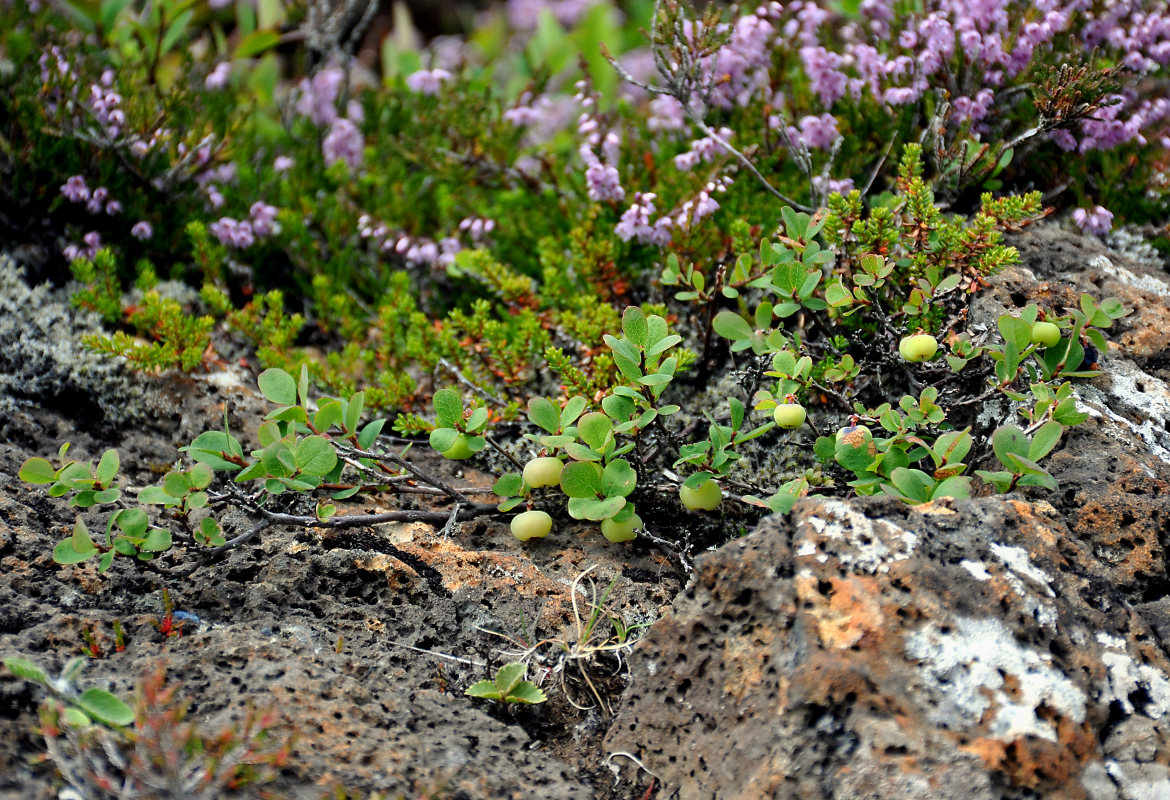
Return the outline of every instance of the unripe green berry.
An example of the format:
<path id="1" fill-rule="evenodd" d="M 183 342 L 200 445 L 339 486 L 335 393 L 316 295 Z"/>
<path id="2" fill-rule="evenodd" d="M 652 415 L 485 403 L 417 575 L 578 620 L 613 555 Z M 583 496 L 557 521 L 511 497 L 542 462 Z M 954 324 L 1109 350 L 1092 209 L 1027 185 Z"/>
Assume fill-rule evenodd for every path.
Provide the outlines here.
<path id="1" fill-rule="evenodd" d="M 722 490 L 713 480 L 709 480 L 694 490 L 682 485 L 679 494 L 681 502 L 690 510 L 712 510 L 719 506 L 722 499 Z"/>
<path id="2" fill-rule="evenodd" d="M 928 334 L 918 334 L 903 338 L 899 345 L 899 352 L 905 360 L 913 362 L 924 362 L 933 357 L 937 351 L 938 343 L 934 337 Z"/>
<path id="3" fill-rule="evenodd" d="M 803 425 L 807 417 L 807 413 L 803 406 L 798 403 L 786 403 L 777 406 L 774 410 L 774 419 L 777 426 L 787 429 L 796 429 Z"/>
<path id="4" fill-rule="evenodd" d="M 532 488 L 539 488 L 559 485 L 563 462 L 556 458 L 550 457 L 541 457 L 530 460 L 523 469 L 523 478 L 526 485 Z"/>
<path id="5" fill-rule="evenodd" d="M 540 510 L 529 510 L 515 516 L 510 523 L 510 529 L 513 536 L 519 540 L 526 541 L 535 538 L 545 538 L 551 530 L 552 524 L 552 517 L 547 513 Z"/>
<path id="6" fill-rule="evenodd" d="M 637 514 L 633 514 L 630 518 L 622 522 L 615 522 L 612 518 L 601 521 L 601 532 L 609 542 L 623 542 L 632 540 L 637 537 L 635 532 L 643 526 L 642 520 Z"/>
<path id="7" fill-rule="evenodd" d="M 1059 342 L 1061 338 L 1060 330 L 1058 326 L 1050 322 L 1040 321 L 1033 324 L 1031 332 L 1031 343 L 1042 344 L 1045 348 L 1053 346 Z"/>
<path id="8" fill-rule="evenodd" d="M 474 452 L 469 445 L 467 436 L 461 433 L 450 448 L 441 453 L 446 458 L 454 460 L 461 460 L 466 459 L 472 456 Z"/>

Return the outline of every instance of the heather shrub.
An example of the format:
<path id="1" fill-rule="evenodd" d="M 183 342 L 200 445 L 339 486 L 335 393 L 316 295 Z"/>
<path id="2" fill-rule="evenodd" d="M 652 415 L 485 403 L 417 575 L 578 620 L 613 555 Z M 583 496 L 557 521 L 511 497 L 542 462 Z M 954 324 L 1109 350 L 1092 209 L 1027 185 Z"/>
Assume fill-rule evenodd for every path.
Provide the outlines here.
<path id="1" fill-rule="evenodd" d="M 119 2 L 59 7 L 16 0 L 0 10 L 0 46 L 12 67 L 3 76 L 4 193 L 31 232 L 44 217 L 67 236 L 47 242 L 72 266 L 77 304 L 100 310 L 112 332 L 85 345 L 144 369 L 209 369 L 224 337 L 251 345 L 271 412 L 251 453 L 228 431 L 206 433 L 187 452 L 217 475 L 179 471 L 164 493 L 182 507 L 195 549 L 231 545 L 189 499 L 222 479 L 318 497 L 317 513 L 284 524 L 345 524 L 341 503 L 360 491 L 389 491 L 417 467 L 359 421 L 367 408 L 387 411 L 391 429 L 452 459 L 475 458 L 498 473 L 499 510 L 430 475 L 429 485 L 455 503 L 448 522 L 521 507 L 602 523 L 611 538 L 625 539 L 650 510 L 703 527 L 672 500 L 680 491 L 689 509 L 733 511 L 722 536 L 765 508 L 783 512 L 805 492 L 890 493 L 909 502 L 1054 483 L 1039 462 L 1081 418 L 1069 380 L 1088 376 L 1121 304 L 1084 295 L 1077 309 L 1030 307 L 999 321 L 998 338 L 975 345 L 962 326 L 968 298 L 1018 255 L 1001 236 L 1051 213 L 1099 235 L 1116 223 L 1164 223 L 1169 104 L 1161 92 L 1170 58 L 1170 15 L 1159 2 L 886 0 L 768 3 L 752 9 L 692 11 L 675 2 L 509 4 L 488 12 L 465 38 L 418 47 L 402 27 L 384 41 L 373 68 L 353 57 L 368 23 L 278 3 L 224 7 Z M 101 543 L 79 527 L 60 556 L 153 559 L 174 545 L 143 518 L 118 509 Z M 62 457 L 60 466 L 40 458 L 21 475 L 95 507 L 115 489 L 115 475 Z M 558 482 L 524 481 L 524 465 L 535 456 L 563 462 Z M 986 401 L 1004 402 L 1004 425 L 981 430 L 975 411 Z M 199 302 L 164 297 L 155 286 L 170 278 L 199 289 Z M 966 462 L 999 463 L 973 480 Z M 902 359 L 907 337 L 931 346 Z M 208 496 L 208 504 L 242 502 L 228 492 Z M 255 499 L 244 505 L 271 523 Z"/>

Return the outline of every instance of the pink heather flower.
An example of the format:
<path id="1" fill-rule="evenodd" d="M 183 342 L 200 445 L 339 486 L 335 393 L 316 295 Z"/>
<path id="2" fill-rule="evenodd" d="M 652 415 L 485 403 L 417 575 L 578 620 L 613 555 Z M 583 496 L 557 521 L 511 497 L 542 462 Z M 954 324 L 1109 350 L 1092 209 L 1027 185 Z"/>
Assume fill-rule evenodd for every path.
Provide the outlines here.
<path id="1" fill-rule="evenodd" d="M 295 107 L 298 113 L 311 119 L 317 124 L 323 126 L 333 123 L 338 117 L 336 103 L 346 74 L 340 67 L 328 66 L 321 69 L 310 79 L 303 79 L 298 86 L 299 97 Z"/>
<path id="2" fill-rule="evenodd" d="M 353 122 L 345 118 L 339 118 L 334 121 L 329 133 L 325 138 L 322 144 L 322 151 L 326 166 L 330 166 L 340 160 L 345 161 L 349 167 L 351 172 L 356 172 L 361 166 L 364 156 L 363 152 L 364 140 L 361 133 Z"/>
<path id="3" fill-rule="evenodd" d="M 113 216 L 122 212 L 123 208 L 122 204 L 116 200 L 110 200 L 106 205 L 105 210 L 107 215 Z"/>
<path id="4" fill-rule="evenodd" d="M 682 131 L 685 127 L 686 123 L 684 107 L 674 98 L 664 95 L 658 95 L 649 103 L 650 116 L 647 122 L 648 129 L 652 131 Z"/>
<path id="5" fill-rule="evenodd" d="M 670 228 L 674 225 L 669 216 L 661 218 L 652 224 L 649 219 L 655 212 L 655 194 L 636 192 L 634 198 L 634 202 L 623 214 L 615 228 L 615 233 L 624 241 L 635 239 L 642 243 L 662 246 L 671 240 Z"/>
<path id="6" fill-rule="evenodd" d="M 258 201 L 250 206 L 251 226 L 257 236 L 266 237 L 280 232 L 280 225 L 276 222 L 277 210 L 274 206 Z"/>
<path id="7" fill-rule="evenodd" d="M 69 200 L 75 203 L 88 201 L 90 197 L 90 191 L 87 186 L 84 177 L 80 175 L 70 176 L 60 188 L 61 193 Z"/>
<path id="8" fill-rule="evenodd" d="M 145 241 L 151 238 L 154 233 L 150 224 L 144 220 L 136 223 L 131 230 L 131 235 L 141 241 Z"/>
<path id="9" fill-rule="evenodd" d="M 1072 215 L 1074 223 L 1082 230 L 1091 234 L 1101 236 L 1110 232 L 1112 228 L 1113 213 L 1098 204 L 1090 210 L 1079 208 L 1074 210 Z"/>
<path id="10" fill-rule="evenodd" d="M 583 144 L 579 149 L 580 155 L 587 166 L 585 174 L 588 196 L 593 202 L 618 201 L 624 199 L 625 193 L 620 181 L 620 174 L 614 166 L 602 163 L 590 147 Z"/>
<path id="11" fill-rule="evenodd" d="M 837 121 L 833 115 L 827 113 L 819 116 L 804 116 L 799 121 L 799 130 L 794 129 L 789 132 L 790 138 L 797 139 L 810 149 L 830 149 L 839 136 Z"/>
<path id="12" fill-rule="evenodd" d="M 205 79 L 205 87 L 210 90 L 220 90 L 227 86 L 231 73 L 231 64 L 228 62 L 220 62 Z"/>
<path id="13" fill-rule="evenodd" d="M 437 95 L 444 82 L 449 80 L 453 77 L 451 73 L 444 69 L 418 70 L 406 78 L 406 85 L 411 91 L 427 95 Z"/>
<path id="14" fill-rule="evenodd" d="M 276 157 L 273 162 L 273 171 L 280 173 L 284 172 L 295 166 L 295 159 L 289 156 L 282 155 Z"/>

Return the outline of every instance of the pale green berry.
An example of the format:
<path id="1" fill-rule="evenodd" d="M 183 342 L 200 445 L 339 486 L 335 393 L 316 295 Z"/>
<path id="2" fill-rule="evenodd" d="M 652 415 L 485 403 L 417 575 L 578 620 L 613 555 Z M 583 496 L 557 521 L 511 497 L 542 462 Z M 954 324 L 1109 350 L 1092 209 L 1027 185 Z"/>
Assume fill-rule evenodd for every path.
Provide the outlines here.
<path id="1" fill-rule="evenodd" d="M 1060 341 L 1061 335 L 1059 327 L 1053 323 L 1041 321 L 1033 324 L 1031 332 L 1031 343 L 1042 344 L 1045 348 L 1054 346 Z"/>
<path id="2" fill-rule="evenodd" d="M 905 360 L 913 362 L 925 362 L 934 356 L 938 348 L 938 342 L 934 337 L 928 334 L 918 334 L 903 338 L 899 345 L 899 352 Z"/>
<path id="3" fill-rule="evenodd" d="M 684 485 L 680 489 L 679 496 L 684 506 L 691 510 L 712 510 L 719 506 L 722 499 L 722 490 L 713 480 L 709 480 L 694 490 Z"/>
<path id="4" fill-rule="evenodd" d="M 559 485 L 563 462 L 556 458 L 550 457 L 541 457 L 530 460 L 523 469 L 523 478 L 526 485 L 532 488 L 539 488 Z"/>
<path id="5" fill-rule="evenodd" d="M 807 413 L 803 406 L 797 403 L 787 403 L 776 406 L 773 416 L 777 426 L 787 429 L 793 429 L 798 428 L 803 425 L 807 417 Z"/>
<path id="6" fill-rule="evenodd" d="M 535 538 L 545 538 L 551 530 L 552 524 L 552 517 L 547 513 L 540 510 L 529 510 L 516 515 L 510 523 L 510 529 L 513 536 L 521 541 L 525 541 Z"/>
<path id="7" fill-rule="evenodd" d="M 471 457 L 474 453 L 469 444 L 469 437 L 461 433 L 450 448 L 441 453 L 446 458 L 454 460 L 463 460 Z"/>
<path id="8" fill-rule="evenodd" d="M 633 540 L 636 536 L 636 531 L 643 526 L 642 520 L 637 514 L 633 514 L 630 518 L 622 522 L 615 522 L 612 518 L 601 521 L 601 531 L 605 538 L 611 542 L 623 542 Z"/>

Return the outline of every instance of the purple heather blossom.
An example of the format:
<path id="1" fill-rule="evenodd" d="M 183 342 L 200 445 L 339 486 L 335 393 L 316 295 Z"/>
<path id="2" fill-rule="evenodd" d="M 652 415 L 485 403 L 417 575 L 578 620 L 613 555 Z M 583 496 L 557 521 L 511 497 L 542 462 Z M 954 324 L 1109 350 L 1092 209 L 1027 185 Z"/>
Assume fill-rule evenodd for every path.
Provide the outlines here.
<path id="1" fill-rule="evenodd" d="M 231 73 L 231 63 L 225 61 L 218 64 L 207 76 L 204 83 L 205 87 L 210 90 L 219 90 L 225 88 L 228 84 Z"/>
<path id="2" fill-rule="evenodd" d="M 494 230 L 495 226 L 494 220 L 475 217 L 467 217 L 459 223 L 459 230 L 468 234 L 472 240 L 477 241 L 489 234 Z"/>
<path id="3" fill-rule="evenodd" d="M 278 211 L 275 207 L 258 200 L 250 208 L 251 223 L 254 233 L 261 238 L 280 233 L 280 226 L 276 219 Z"/>
<path id="4" fill-rule="evenodd" d="M 349 167 L 351 172 L 356 172 L 361 166 L 364 156 L 364 140 L 362 134 L 354 123 L 346 118 L 338 118 L 333 123 L 330 131 L 322 143 L 322 151 L 326 166 L 330 166 L 338 161 L 344 160 Z"/>
<path id="5" fill-rule="evenodd" d="M 658 95 L 649 104 L 650 115 L 647 124 L 648 129 L 652 131 L 682 131 L 686 125 L 686 121 L 684 107 L 675 98 L 665 95 Z"/>
<path id="6" fill-rule="evenodd" d="M 414 92 L 426 95 L 436 95 L 441 90 L 442 84 L 453 77 L 451 73 L 443 69 L 432 69 L 430 70 L 419 70 L 408 76 L 405 81 L 408 88 Z"/>
<path id="7" fill-rule="evenodd" d="M 105 210 L 106 214 L 112 216 L 116 215 L 122 212 L 123 208 L 122 204 L 117 200 L 110 200 L 106 205 Z"/>
<path id="8" fill-rule="evenodd" d="M 136 223 L 131 229 L 131 235 L 141 241 L 145 241 L 152 238 L 153 232 L 152 226 L 147 221 L 143 220 Z"/>
<path id="9" fill-rule="evenodd" d="M 224 217 L 208 227 L 209 232 L 217 238 L 222 244 L 240 249 L 245 249 L 252 246 L 255 242 L 255 235 L 251 223 L 247 221 L 238 221 L 230 217 Z"/>
<path id="10" fill-rule="evenodd" d="M 790 128 L 789 137 L 794 141 L 798 140 L 810 149 L 820 149 L 829 150 L 840 136 L 837 126 L 837 121 L 833 115 L 827 113 L 817 116 L 809 115 L 801 118 L 798 123 L 799 128 Z"/>
<path id="11" fill-rule="evenodd" d="M 618 201 L 624 199 L 625 192 L 621 184 L 619 171 L 613 166 L 602 162 L 588 145 L 583 144 L 578 150 L 586 166 L 585 176 L 589 198 L 595 202 Z"/>
<path id="12" fill-rule="evenodd" d="M 284 172 L 295 166 L 295 159 L 289 156 L 283 155 L 276 157 L 273 162 L 273 171 L 280 173 Z"/>
<path id="13" fill-rule="evenodd" d="M 333 123 L 338 117 L 336 103 L 346 74 L 340 67 L 330 65 L 321 69 L 310 79 L 303 79 L 298 86 L 299 97 L 295 106 L 298 113 L 311 119 L 317 124 L 323 126 Z"/>
<path id="14" fill-rule="evenodd" d="M 1096 205 L 1091 209 L 1078 208 L 1073 211 L 1072 217 L 1074 222 L 1079 228 L 1087 233 L 1100 236 L 1109 233 L 1112 228 L 1113 213 L 1100 205 Z"/>
<path id="15" fill-rule="evenodd" d="M 84 177 L 80 175 L 70 176 L 60 188 L 61 193 L 69 200 L 75 203 L 88 201 L 90 197 L 90 191 L 87 186 Z"/>
<path id="16" fill-rule="evenodd" d="M 717 192 L 721 193 L 726 191 L 726 186 L 730 183 L 729 179 L 721 178 L 706 185 L 695 198 L 688 200 L 683 204 L 675 221 L 676 226 L 681 230 L 688 230 L 704 218 L 711 215 L 720 208 L 719 204 L 711 195 Z"/>
<path id="17" fill-rule="evenodd" d="M 674 222 L 668 217 L 663 217 L 651 224 L 650 217 L 655 214 L 654 193 L 636 192 L 634 198 L 634 202 L 623 214 L 614 231 L 624 241 L 635 239 L 642 243 L 663 246 L 671 240 L 670 229 Z"/>

